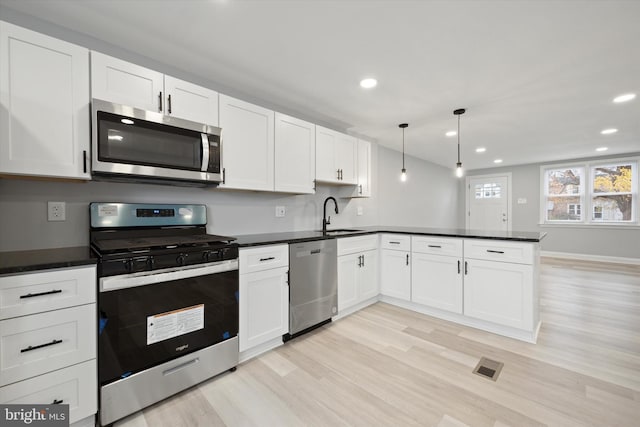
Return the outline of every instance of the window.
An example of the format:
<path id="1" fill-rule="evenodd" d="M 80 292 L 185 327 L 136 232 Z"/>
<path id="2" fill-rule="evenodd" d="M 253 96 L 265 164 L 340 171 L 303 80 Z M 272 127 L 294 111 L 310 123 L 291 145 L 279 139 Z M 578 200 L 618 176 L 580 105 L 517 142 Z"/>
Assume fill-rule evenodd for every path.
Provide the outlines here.
<path id="1" fill-rule="evenodd" d="M 542 177 L 542 221 L 547 224 L 558 223 L 597 224 L 638 224 L 637 202 L 638 182 L 638 158 L 632 159 L 601 161 L 575 165 L 545 167 L 541 167 Z"/>
<path id="2" fill-rule="evenodd" d="M 497 183 L 486 183 L 484 184 L 476 184 L 475 189 L 475 199 L 490 198 L 501 198 L 501 185 Z"/>
<path id="3" fill-rule="evenodd" d="M 583 196 L 584 168 L 580 167 L 568 167 L 570 168 L 551 169 L 545 170 L 545 190 L 546 208 L 545 221 L 557 221 L 578 222 L 582 221 L 581 205 L 583 204 Z"/>

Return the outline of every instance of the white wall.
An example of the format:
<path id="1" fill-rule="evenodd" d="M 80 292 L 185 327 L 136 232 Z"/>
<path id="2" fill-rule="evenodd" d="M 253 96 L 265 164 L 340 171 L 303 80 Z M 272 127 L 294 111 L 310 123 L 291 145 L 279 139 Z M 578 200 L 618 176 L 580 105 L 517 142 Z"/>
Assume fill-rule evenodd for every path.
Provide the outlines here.
<path id="1" fill-rule="evenodd" d="M 379 174 L 379 187 L 378 200 L 380 225 L 412 226 L 425 227 L 458 228 L 458 183 L 451 169 L 423 160 L 409 156 L 405 156 L 405 163 L 408 178 L 406 182 L 400 182 L 400 174 L 402 166 L 402 153 L 380 146 L 378 166 Z"/>
<path id="2" fill-rule="evenodd" d="M 546 226 L 540 224 L 540 170 L 541 164 L 532 164 L 510 167 L 504 167 L 469 171 L 469 176 L 512 172 L 512 227 L 514 231 L 520 230 L 527 231 L 542 231 L 548 233 L 541 243 L 542 250 L 546 251 L 601 256 L 629 258 L 640 258 L 640 228 L 626 228 L 582 226 L 562 226 L 558 225 Z M 463 179 L 459 186 L 460 203 L 464 208 L 465 189 Z M 554 162 L 559 164 L 591 160 L 593 159 L 580 159 L 560 162 Z M 607 158 L 621 158 L 626 156 L 616 155 L 596 158 L 599 160 Z M 526 198 L 527 204 L 517 204 L 518 198 Z M 464 213 L 457 218 L 464 227 Z M 628 156 L 638 156 L 637 152 Z"/>

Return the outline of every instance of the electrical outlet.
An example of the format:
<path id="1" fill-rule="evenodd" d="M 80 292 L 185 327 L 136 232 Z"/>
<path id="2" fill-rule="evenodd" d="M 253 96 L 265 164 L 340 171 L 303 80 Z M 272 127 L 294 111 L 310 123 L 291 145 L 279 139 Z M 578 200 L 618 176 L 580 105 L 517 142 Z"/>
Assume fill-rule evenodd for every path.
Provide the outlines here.
<path id="1" fill-rule="evenodd" d="M 48 221 L 66 221 L 66 202 L 55 202 L 49 201 L 47 205 L 47 209 Z"/>
<path id="2" fill-rule="evenodd" d="M 518 204 L 525 204 L 527 203 L 527 199 L 525 198 L 518 198 L 517 201 Z"/>
<path id="3" fill-rule="evenodd" d="M 275 211 L 275 216 L 278 217 L 285 217 L 286 210 L 285 206 L 276 206 Z"/>

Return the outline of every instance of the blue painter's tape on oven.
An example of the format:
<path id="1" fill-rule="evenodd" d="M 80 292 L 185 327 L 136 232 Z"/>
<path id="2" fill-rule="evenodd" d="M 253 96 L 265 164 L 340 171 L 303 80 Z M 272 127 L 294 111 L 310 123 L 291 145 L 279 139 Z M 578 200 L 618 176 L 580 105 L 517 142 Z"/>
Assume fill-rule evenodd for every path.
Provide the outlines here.
<path id="1" fill-rule="evenodd" d="M 129 371 L 124 373 L 121 375 L 121 378 L 126 378 L 132 374 L 132 373 L 133 372 Z"/>
<path id="2" fill-rule="evenodd" d="M 235 294 L 236 301 L 239 301 L 239 291 L 235 291 L 234 296 Z"/>
<path id="3" fill-rule="evenodd" d="M 223 336 L 222 334 L 223 339 L 227 339 L 230 338 L 230 333 L 227 331 L 223 333 Z"/>
<path id="4" fill-rule="evenodd" d="M 106 317 L 102 317 L 102 315 L 99 320 L 99 335 L 101 335 L 108 322 L 108 320 Z"/>

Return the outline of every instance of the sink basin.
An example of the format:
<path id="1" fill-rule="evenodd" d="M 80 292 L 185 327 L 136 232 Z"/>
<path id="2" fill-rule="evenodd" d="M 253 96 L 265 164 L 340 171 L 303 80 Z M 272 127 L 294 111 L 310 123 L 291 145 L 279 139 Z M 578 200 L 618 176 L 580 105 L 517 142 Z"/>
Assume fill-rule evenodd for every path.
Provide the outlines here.
<path id="1" fill-rule="evenodd" d="M 364 230 L 352 229 L 334 229 L 332 230 L 327 230 L 325 233 L 329 235 L 335 235 L 346 234 L 362 232 Z M 323 232 L 320 229 L 319 232 Z"/>

